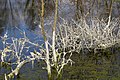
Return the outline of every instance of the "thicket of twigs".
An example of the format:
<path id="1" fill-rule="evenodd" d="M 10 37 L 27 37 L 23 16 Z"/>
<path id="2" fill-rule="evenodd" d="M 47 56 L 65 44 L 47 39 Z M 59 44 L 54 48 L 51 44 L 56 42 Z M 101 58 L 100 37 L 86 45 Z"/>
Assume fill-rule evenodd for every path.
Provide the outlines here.
<path id="1" fill-rule="evenodd" d="M 35 59 L 36 60 L 44 60 L 46 64 L 46 68 L 48 73 L 48 79 L 51 80 L 52 80 L 52 75 L 51 70 L 52 72 L 52 67 L 54 67 L 57 73 L 57 75 L 55 79 L 60 77 L 61 72 L 65 65 L 69 64 L 70 62 L 72 66 L 73 61 L 71 60 L 71 56 L 75 54 L 73 54 L 74 51 L 79 53 L 79 51 L 83 48 L 105 48 L 110 47 L 118 43 L 119 45 L 120 37 L 120 18 L 111 18 L 112 4 L 113 3 L 112 1 L 110 7 L 109 11 L 110 11 L 108 15 L 107 20 L 103 19 L 95 18 L 91 18 L 89 24 L 86 20 L 86 18 L 83 13 L 82 16 L 82 17 L 77 20 L 72 20 L 69 22 L 67 22 L 67 20 L 62 19 L 62 23 L 57 23 L 58 15 L 58 0 L 55 0 L 55 6 L 54 21 L 52 29 L 52 38 L 48 39 L 49 38 L 46 34 L 44 27 L 44 14 L 45 10 L 44 9 L 45 5 L 44 0 L 41 0 L 41 8 L 40 12 L 38 9 L 40 19 L 40 23 L 39 27 L 41 30 L 43 36 L 44 42 L 44 46 L 41 45 L 30 41 L 27 37 L 24 31 L 23 33 L 24 37 L 19 39 L 14 37 L 10 38 L 9 38 L 7 33 L 2 36 L 1 39 L 3 44 L 3 48 L 4 49 L 0 50 L 1 61 L 1 65 L 5 64 L 11 66 L 11 72 L 7 74 L 6 72 L 5 75 L 5 80 L 8 80 L 8 78 L 13 78 L 13 77 L 18 75 L 20 68 L 25 64 L 32 61 L 33 63 Z M 25 51 L 29 50 L 30 45 L 31 46 L 34 46 L 39 48 L 39 51 L 34 50 L 36 51 L 30 52 L 28 51 L 29 55 L 24 54 L 26 53 Z M 66 56 L 69 52 L 70 55 L 68 57 L 67 59 Z M 11 43 L 7 42 L 9 40 L 8 39 L 12 41 Z M 15 69 L 14 67 L 13 69 L 13 65 L 16 65 Z M 29 43 L 29 47 L 28 45 Z"/>

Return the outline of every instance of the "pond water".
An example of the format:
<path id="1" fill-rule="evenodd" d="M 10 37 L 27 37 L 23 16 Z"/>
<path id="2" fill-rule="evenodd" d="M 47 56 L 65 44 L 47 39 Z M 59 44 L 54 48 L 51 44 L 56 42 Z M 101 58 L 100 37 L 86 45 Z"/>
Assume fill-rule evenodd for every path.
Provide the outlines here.
<path id="1" fill-rule="evenodd" d="M 32 42 L 37 42 L 37 40 L 39 44 L 42 44 L 44 42 L 42 41 L 39 42 L 39 40 L 43 40 L 41 33 L 41 32 L 38 26 L 40 21 L 37 9 L 39 8 L 37 1 L 40 1 L 38 0 L 1 0 L 0 3 L 0 36 L 4 36 L 4 34 L 7 34 L 9 38 L 12 37 L 21 38 L 25 35 L 21 34 L 21 32 L 25 32 L 27 37 Z M 72 56 L 74 62 L 73 66 L 67 65 L 63 71 L 62 80 L 119 80 L 120 78 L 120 61 L 119 63 L 120 56 L 119 51 L 120 53 L 120 48 L 115 48 L 114 52 L 107 51 L 107 55 L 101 54 L 103 55 L 95 55 L 91 53 L 90 55 L 86 54 L 83 55 L 83 54 L 74 53 L 74 56 Z M 63 19 L 68 21 L 68 22 L 72 20 L 72 19 L 77 20 L 82 16 L 82 12 L 84 12 L 86 15 L 89 10 L 90 10 L 90 13 L 88 17 L 87 15 L 87 20 L 88 22 L 94 16 L 98 16 L 99 18 L 103 18 L 108 14 L 104 13 L 106 9 L 105 8 L 104 1 L 102 0 L 100 5 L 96 5 L 99 2 L 92 0 L 92 4 L 89 0 L 86 0 L 86 2 L 83 0 L 83 7 L 82 9 L 80 0 L 76 3 L 75 0 L 60 0 L 59 3 L 59 15 L 58 22 L 61 23 Z M 42 69 L 43 65 L 44 67 L 46 65 L 42 62 L 36 62 L 34 68 L 32 68 L 31 63 L 24 65 L 20 71 L 20 73 L 19 78 L 15 78 L 15 80 L 47 80 L 47 74 L 46 70 Z M 52 1 L 46 0 L 45 13 L 45 29 L 47 32 L 47 34 L 51 36 L 51 27 L 53 23 L 54 19 L 54 5 Z M 120 3 L 118 2 L 117 2 L 113 4 L 112 18 L 113 17 L 119 17 L 120 13 Z M 3 73 L 5 72 L 7 72 L 2 69 L 4 68 L 0 68 L 0 80 L 3 80 Z M 1 39 L 0 42 L 0 49 L 3 49 L 3 45 Z M 30 51 L 34 50 L 34 47 L 33 47 L 29 49 Z M 94 1 L 95 6 L 92 6 Z M 94 7 L 94 10 L 91 8 Z M 12 42 L 10 41 L 8 40 L 8 42 Z M 109 5 L 109 0 L 108 3 Z M 54 75 L 54 70 L 53 73 Z"/>
<path id="2" fill-rule="evenodd" d="M 91 55 L 79 55 L 78 57 L 78 54 L 74 54 L 76 55 L 72 58 L 75 62 L 76 63 L 72 65 L 74 66 L 71 66 L 69 65 L 65 67 L 63 76 L 66 78 L 63 80 L 119 80 L 120 78 L 120 64 L 119 60 L 120 56 L 119 52 L 119 48 L 112 48 L 114 52 L 110 51 L 109 53 L 108 49 L 106 53 L 100 53 L 97 55 L 89 54 Z"/>
<path id="3" fill-rule="evenodd" d="M 104 49 L 106 50 L 102 52 L 99 52 L 99 54 L 94 54 L 89 52 L 88 54 L 79 54 L 75 52 L 72 54 L 74 54 L 71 58 L 74 62 L 71 66 L 71 64 L 66 65 L 63 71 L 62 72 L 62 76 L 61 80 L 119 80 L 120 78 L 120 61 L 119 63 L 120 57 L 120 46 L 119 48 L 113 47 L 115 48 L 111 47 L 113 48 Z M 14 78 L 13 80 L 47 80 L 47 71 L 42 68 L 46 66 L 45 65 L 41 60 L 40 62 L 36 62 L 34 65 L 34 69 L 31 65 L 33 65 L 30 63 L 26 64 L 21 68 L 19 76 Z M 53 69 L 52 74 L 53 80 L 54 80 L 54 77 L 56 77 L 56 74 Z M 0 80 L 3 80 L 3 76 L 1 72 L 0 75 L 1 73 L 0 78 Z M 10 70 L 8 67 L 7 70 Z"/>
<path id="4" fill-rule="evenodd" d="M 19 1 L 13 0 L 1 0 L 0 3 L 0 11 L 1 9 L 0 16 L 0 22 L 1 20 L 0 27 L 0 31 L 1 35 L 2 35 L 8 31 L 8 34 L 11 36 L 13 36 L 13 32 L 18 35 L 15 37 L 19 37 L 18 30 L 19 29 L 23 31 L 23 30 L 27 33 L 28 31 L 29 35 L 33 35 L 33 34 L 37 33 L 38 37 L 40 34 L 40 29 L 38 27 L 39 23 L 40 24 L 38 15 L 38 11 L 37 11 L 39 3 L 38 5 L 37 1 L 39 0 L 33 1 L 23 0 Z M 65 20 L 69 21 L 73 19 L 75 19 L 79 16 L 80 17 L 82 15 L 80 11 L 81 10 L 80 3 L 81 0 L 78 0 L 77 4 L 74 0 L 60 0 L 59 3 L 59 16 L 58 22 L 62 22 L 61 18 L 63 18 Z M 92 15 L 100 17 L 105 16 L 107 12 L 103 11 L 105 10 L 105 5 L 104 7 L 105 2 L 103 1 L 102 0 L 99 6 L 97 5 L 97 1 L 94 2 L 94 0 L 92 1 L 95 3 L 93 4 L 89 2 L 91 1 L 87 0 L 89 1 L 85 0 L 87 1 L 83 1 L 83 10 L 86 15 L 88 14 L 86 14 L 92 7 L 94 8 L 90 14 L 89 15 L 90 18 Z M 48 32 L 51 30 L 49 30 L 51 26 L 53 24 L 54 12 L 54 5 L 52 1 L 48 1 L 46 0 L 45 11 L 45 28 L 46 30 L 47 28 Z M 113 4 L 112 16 L 115 17 L 119 17 L 120 13 L 120 11 L 119 6 L 120 8 L 119 2 L 117 2 Z M 109 6 L 109 2 L 108 0 L 108 4 Z M 90 6 L 93 5 L 95 6 Z M 51 33 L 47 33 L 49 34 Z"/>

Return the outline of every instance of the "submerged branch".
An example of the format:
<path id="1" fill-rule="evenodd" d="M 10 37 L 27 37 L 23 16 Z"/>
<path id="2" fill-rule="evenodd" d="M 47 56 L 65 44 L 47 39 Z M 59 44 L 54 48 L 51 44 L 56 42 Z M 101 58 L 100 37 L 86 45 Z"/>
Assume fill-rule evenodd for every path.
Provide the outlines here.
<path id="1" fill-rule="evenodd" d="M 35 60 L 35 58 L 31 58 L 26 60 L 21 61 L 13 71 L 7 75 L 9 78 L 9 79 L 13 77 L 13 76 L 17 76 L 19 72 L 19 71 L 23 65 L 31 61 Z"/>

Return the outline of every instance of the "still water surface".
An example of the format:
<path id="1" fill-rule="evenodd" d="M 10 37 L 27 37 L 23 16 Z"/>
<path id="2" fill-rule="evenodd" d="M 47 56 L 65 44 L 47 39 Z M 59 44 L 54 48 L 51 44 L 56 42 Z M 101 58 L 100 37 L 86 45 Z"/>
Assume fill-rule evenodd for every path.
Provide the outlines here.
<path id="1" fill-rule="evenodd" d="M 80 54 L 74 53 L 74 56 L 72 56 L 74 62 L 73 66 L 67 65 L 69 66 L 65 66 L 65 68 L 63 71 L 63 75 L 62 80 L 119 80 L 120 78 L 120 61 L 119 63 L 120 57 L 120 48 L 115 48 L 115 50 L 111 52 L 109 51 L 108 50 L 106 55 L 103 54 L 99 55 L 95 55 L 91 53 L 90 54 Z M 27 0 L 1 0 L 0 3 L 0 35 L 2 36 L 6 33 L 7 33 L 9 37 L 13 37 L 20 38 L 24 36 L 19 32 L 25 32 L 27 36 L 32 42 L 40 40 L 43 40 L 41 34 L 39 27 L 38 29 L 39 21 L 38 12 L 36 8 L 37 6 L 37 0 L 35 1 L 33 0 L 36 5 L 32 5 L 32 0 L 30 2 L 28 6 L 26 8 Z M 14 78 L 17 80 L 47 80 L 47 74 L 46 70 L 43 70 L 41 66 L 45 66 L 45 64 L 41 62 L 37 63 L 36 61 L 34 68 L 32 68 L 31 63 L 29 63 L 22 67 L 21 71 L 20 69 L 20 74 L 19 78 Z M 72 19 L 76 19 L 76 17 L 81 16 L 77 14 L 81 14 L 80 12 L 79 5 L 76 5 L 74 1 L 72 0 L 60 0 L 59 5 L 59 17 L 61 17 L 57 20 L 61 23 L 61 18 L 65 18 L 64 19 L 69 21 Z M 46 7 L 45 14 L 45 28 L 47 31 L 50 36 L 51 34 L 51 27 L 53 23 L 54 9 L 54 5 L 51 3 L 53 2 L 48 2 Z M 119 11 L 120 5 L 119 3 L 115 3 L 114 6 L 113 13 L 112 13 L 114 17 L 117 17 L 120 13 Z M 90 15 L 98 16 L 98 12 L 99 13 L 104 11 L 102 3 L 98 11 L 95 5 L 95 9 Z M 3 80 L 3 74 L 4 72 L 1 67 L 0 70 L 0 80 Z M 85 7 L 86 12 L 90 7 L 89 4 L 90 4 L 89 1 L 84 4 L 85 5 L 89 5 Z M 1 39 L 0 41 L 0 49 L 4 48 L 2 46 Z M 39 44 L 42 44 L 42 42 L 39 42 Z M 118 9 L 116 8 L 117 6 L 118 8 Z M 87 17 L 90 18 L 92 17 Z"/>

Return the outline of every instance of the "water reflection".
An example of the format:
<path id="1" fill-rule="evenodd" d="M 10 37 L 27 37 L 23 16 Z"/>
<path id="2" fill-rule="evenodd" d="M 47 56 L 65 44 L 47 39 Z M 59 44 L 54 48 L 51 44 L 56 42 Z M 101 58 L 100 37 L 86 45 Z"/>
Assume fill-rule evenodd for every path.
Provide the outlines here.
<path id="1" fill-rule="evenodd" d="M 1 0 L 0 4 L 1 10 L 0 16 L 1 15 L 0 17 L 1 19 L 4 23 L 3 25 L 2 23 L 2 27 L 6 25 L 13 26 L 11 25 L 16 25 L 20 22 L 21 18 L 21 13 L 22 13 L 20 8 L 19 10 L 19 6 L 15 0 Z"/>
<path id="2" fill-rule="evenodd" d="M 119 50 L 120 52 L 119 48 L 115 48 L 113 47 L 110 49 L 109 47 L 109 50 L 107 49 L 106 48 L 107 53 L 103 52 L 101 52 L 97 54 L 95 54 L 89 53 L 89 55 L 83 54 L 74 53 L 74 56 L 72 56 L 72 60 L 76 62 L 71 66 L 70 65 L 70 64 L 66 66 L 65 67 L 64 71 L 63 71 L 64 73 L 63 74 L 64 80 L 119 80 L 120 78 L 120 71 L 119 73 L 120 68 L 119 55 L 120 57 Z M 110 50 L 113 50 L 113 52 L 111 51 L 108 51 Z"/>
<path id="3" fill-rule="evenodd" d="M 29 26 L 29 29 L 34 30 L 35 30 L 38 25 L 40 22 L 40 12 L 37 10 L 41 9 L 41 1 L 39 0 L 7 0 L 1 0 L 0 3 L 0 23 L 1 21 L 0 26 L 3 27 L 7 25 L 10 27 L 11 26 L 18 26 L 18 24 L 23 22 Z M 82 17 L 83 16 L 87 18 L 91 18 L 95 17 L 104 18 L 105 16 L 108 17 L 109 13 L 110 6 L 110 2 L 111 0 L 79 0 L 60 0 L 59 3 L 59 16 L 63 18 L 68 20 L 72 19 L 76 19 L 76 20 Z M 54 12 L 54 1 L 45 0 L 45 16 L 46 20 L 53 20 Z M 120 13 L 119 14 L 120 9 L 119 2 L 115 2 L 114 1 L 113 6 L 112 16 L 115 17 L 115 16 L 118 17 Z"/>
<path id="4" fill-rule="evenodd" d="M 41 10 L 40 12 L 41 8 L 41 1 L 39 0 L 30 0 L 32 1 L 28 0 L 27 0 L 25 5 L 25 9 L 23 10 L 26 12 L 24 12 L 26 16 L 26 20 L 25 20 L 27 25 L 33 30 L 35 30 L 35 27 L 39 27 L 37 26 L 40 22 L 40 18 Z M 53 1 L 49 1 L 49 0 L 48 1 L 46 0 L 45 3 L 45 18 L 49 19 L 49 16 L 54 17 L 52 15 L 54 12 L 53 13 L 54 9 L 54 5 Z"/>
<path id="5" fill-rule="evenodd" d="M 92 50 L 90 53 L 88 49 L 81 50 L 84 51 L 88 52 L 85 54 L 78 54 L 77 52 L 73 52 L 73 54 L 71 58 L 75 63 L 74 62 L 71 67 L 71 64 L 66 65 L 63 71 L 62 78 L 61 80 L 98 80 L 96 79 L 101 80 L 119 80 L 120 78 L 120 61 L 119 63 L 120 55 L 120 47 L 118 47 L 112 46 L 114 47 L 107 48 L 103 50 L 98 50 L 98 51 L 95 55 Z M 41 68 L 45 66 L 44 62 L 40 61 L 41 62 L 36 62 L 34 66 L 34 68 L 32 68 L 31 63 L 29 63 L 23 66 L 21 70 L 20 69 L 20 74 L 18 78 L 16 76 L 15 80 L 47 80 L 47 73 L 45 69 L 43 69 Z M 52 72 L 53 77 L 56 76 L 55 72 L 53 71 L 52 70 L 53 74 Z M 0 71 L 0 78 L 1 80 L 3 79 L 1 75 L 2 74 Z M 8 70 L 10 69 L 8 68 L 4 68 Z"/>
<path id="6" fill-rule="evenodd" d="M 40 8 L 41 4 L 40 0 L 0 0 L 0 32 L 1 34 L 7 32 L 11 36 L 9 37 L 13 36 L 18 38 L 22 36 L 21 35 L 19 32 L 19 29 L 26 32 L 28 38 L 32 41 L 34 41 L 34 39 L 36 36 L 41 37 L 41 33 L 40 35 L 33 33 L 33 31 L 39 33 L 40 29 L 38 29 L 38 25 L 40 24 L 40 14 L 38 11 Z M 102 58 L 98 56 L 93 55 L 89 57 L 88 55 L 78 55 L 81 57 L 75 56 L 73 56 L 73 60 L 77 63 L 70 67 L 65 68 L 65 72 L 68 72 L 63 74 L 64 77 L 65 75 L 66 80 L 71 79 L 71 80 L 76 79 L 82 79 L 82 80 L 91 78 L 91 77 L 95 79 L 99 77 L 105 78 L 104 77 L 108 76 L 108 80 L 110 75 L 115 73 L 115 74 L 120 75 L 116 73 L 116 65 L 118 69 L 119 67 L 119 60 L 118 56 L 120 56 L 120 55 L 117 54 L 117 56 L 112 54 L 110 54 L 110 59 L 116 59 L 114 60 L 108 60 L 103 56 Z M 109 14 L 108 14 L 110 6 L 110 0 L 60 0 L 59 5 L 59 16 L 69 21 L 69 20 L 73 19 L 78 20 L 82 17 L 86 17 L 86 18 L 90 24 L 90 20 L 88 19 L 93 19 L 94 17 L 105 18 L 103 17 L 108 17 Z M 45 5 L 45 25 L 46 23 L 45 28 L 48 31 L 52 25 L 54 13 L 54 4 L 53 0 L 46 0 Z M 112 15 L 114 17 L 119 17 L 120 12 L 120 2 L 119 4 L 118 2 L 113 4 L 113 8 Z M 24 70 L 20 72 L 22 77 L 18 80 L 24 80 L 21 78 L 26 77 L 25 74 L 31 73 L 29 72 L 24 74 Z M 104 61 L 101 63 L 103 61 L 98 60 L 97 62 L 91 62 L 97 60 L 90 60 L 93 59 L 94 57 L 94 59 L 99 58 Z M 28 65 L 25 67 L 23 67 L 23 68 L 32 70 L 31 69 Z M 39 69 L 37 66 L 37 70 L 36 67 L 34 72 L 39 71 Z M 37 75 L 38 79 L 40 78 L 38 74 L 41 72 L 38 72 Z M 103 65 L 96 65 L 96 63 L 99 63 Z M 58 21 L 62 23 L 62 22 L 59 17 L 59 20 Z M 42 38 L 38 38 L 39 41 Z M 109 69 L 107 70 L 105 69 L 109 67 Z M 32 73 L 28 75 L 32 75 L 34 73 Z M 44 75 L 44 80 L 46 79 L 45 77 Z M 50 25 L 47 24 L 50 23 Z M 101 71 L 101 73 L 98 72 Z M 31 79 L 31 78 L 29 78 L 29 80 Z M 101 75 L 96 75 L 99 74 Z M 34 80 L 34 75 L 33 78 Z M 1 45 L 0 47 L 1 49 Z M 1 75 L 0 77 L 1 79 Z"/>

